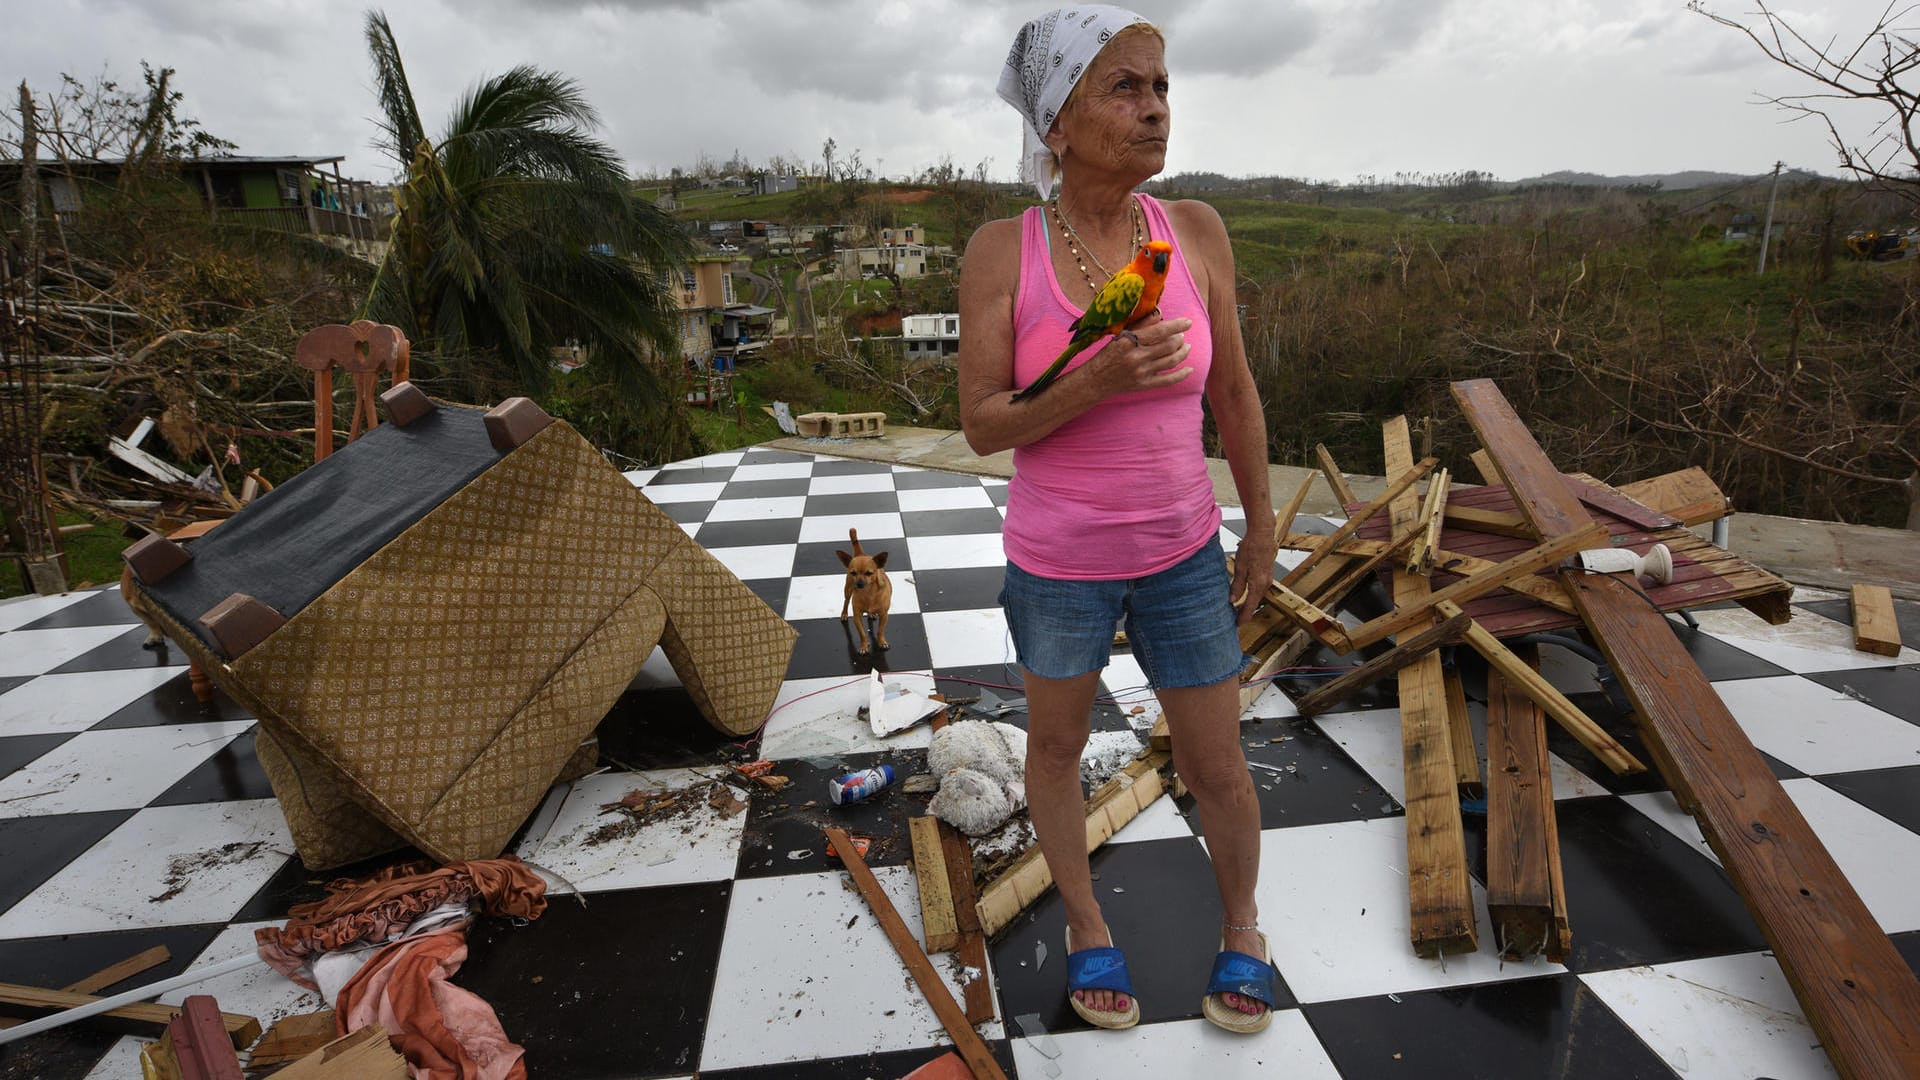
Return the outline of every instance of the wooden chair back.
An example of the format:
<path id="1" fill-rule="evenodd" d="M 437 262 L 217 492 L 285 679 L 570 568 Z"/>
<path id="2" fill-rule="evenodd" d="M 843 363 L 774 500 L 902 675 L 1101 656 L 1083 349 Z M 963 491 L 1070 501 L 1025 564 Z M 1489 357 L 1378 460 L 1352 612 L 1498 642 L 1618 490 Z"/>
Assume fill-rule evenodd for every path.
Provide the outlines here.
<path id="1" fill-rule="evenodd" d="M 349 426 L 349 443 L 378 424 L 377 410 L 378 374 L 388 372 L 390 385 L 409 381 L 410 345 L 404 333 L 396 326 L 359 320 L 349 324 L 324 324 L 309 331 L 298 341 L 294 358 L 299 365 L 315 373 L 315 422 L 314 461 L 324 460 L 332 451 L 334 434 L 333 371 L 336 366 L 349 374 L 354 391 L 353 409 Z"/>

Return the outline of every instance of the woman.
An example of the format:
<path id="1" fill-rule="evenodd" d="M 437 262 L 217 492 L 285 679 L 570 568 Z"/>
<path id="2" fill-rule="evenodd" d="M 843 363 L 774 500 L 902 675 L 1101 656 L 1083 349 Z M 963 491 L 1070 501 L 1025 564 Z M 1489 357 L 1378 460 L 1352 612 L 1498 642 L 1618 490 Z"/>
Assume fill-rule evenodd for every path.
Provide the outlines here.
<path id="1" fill-rule="evenodd" d="M 1023 174 L 1047 201 L 1056 178 L 1062 190 L 1045 205 L 980 228 L 969 242 L 961 278 L 960 406 L 966 438 L 980 455 L 1013 448 L 1015 466 L 1003 535 L 1009 565 L 1002 600 L 1024 674 L 1029 714 L 1026 793 L 1037 837 L 1067 908 L 1070 1000 L 1075 1011 L 1097 1027 L 1128 1028 L 1139 1018 L 1120 950 L 1113 947 L 1090 881 L 1078 767 L 1098 682 L 1119 617 L 1170 723 L 1175 768 L 1198 802 L 1223 904 L 1222 950 L 1202 1002 L 1207 1019 L 1235 1031 L 1258 1031 L 1269 1023 L 1274 977 L 1254 905 L 1261 829 L 1257 803 L 1238 739 L 1240 653 L 1235 627 L 1249 618 L 1269 585 L 1276 547 L 1266 528 L 1249 528 L 1229 584 L 1201 438 L 1202 396 L 1210 407 L 1249 523 L 1271 520 L 1264 420 L 1238 331 L 1232 255 L 1224 226 L 1214 209 L 1200 202 L 1159 203 L 1133 190 L 1164 168 L 1169 122 L 1163 38 L 1136 14 L 1102 5 L 1052 11 L 1021 29 L 999 88 L 1026 120 Z M 1067 346 L 1072 326 L 1107 278 L 1152 239 L 1175 245 L 1158 313 L 1086 349 L 1042 392 L 1013 400 Z"/>

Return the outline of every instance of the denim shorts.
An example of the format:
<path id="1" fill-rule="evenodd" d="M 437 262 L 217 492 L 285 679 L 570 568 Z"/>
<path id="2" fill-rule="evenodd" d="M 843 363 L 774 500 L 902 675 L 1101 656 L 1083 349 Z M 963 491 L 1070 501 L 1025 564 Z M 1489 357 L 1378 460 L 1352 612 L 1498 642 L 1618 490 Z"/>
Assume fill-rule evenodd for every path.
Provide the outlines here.
<path id="1" fill-rule="evenodd" d="M 1235 611 L 1229 603 L 1230 582 L 1221 545 L 1217 536 L 1192 555 L 1166 570 L 1141 578 L 1112 580 L 1062 580 L 1036 576 L 1008 562 L 1000 598 L 1021 666 L 1036 676 L 1057 679 L 1073 678 L 1106 667 L 1116 626 L 1123 617 L 1129 644 L 1154 690 L 1209 686 L 1238 674 L 1245 659 L 1239 647 Z"/>

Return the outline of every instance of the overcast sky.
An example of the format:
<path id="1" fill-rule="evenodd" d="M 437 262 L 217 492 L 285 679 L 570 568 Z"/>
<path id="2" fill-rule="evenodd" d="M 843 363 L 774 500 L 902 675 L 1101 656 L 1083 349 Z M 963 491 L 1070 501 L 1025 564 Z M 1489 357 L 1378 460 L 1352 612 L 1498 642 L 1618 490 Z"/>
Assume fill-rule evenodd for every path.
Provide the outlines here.
<path id="1" fill-rule="evenodd" d="M 1687 10 L 1683 0 L 1142 0 L 1134 6 L 1166 31 L 1174 103 L 1169 169 L 1348 181 L 1359 175 L 1479 169 L 1510 180 L 1562 169 L 1621 175 L 1703 168 L 1757 174 L 1775 162 L 1834 173 L 1826 131 L 1753 101 L 1807 88 L 1735 33 Z M 527 62 L 575 77 L 604 117 L 604 137 L 639 173 L 741 154 L 758 164 L 773 155 L 814 162 L 826 137 L 884 175 L 902 176 L 945 159 L 1010 180 L 1018 166 L 1019 120 L 993 89 L 1016 28 L 1043 6 L 990 0 L 388 0 L 387 10 L 429 131 L 438 131 L 454 97 L 480 77 Z M 394 169 L 372 149 L 374 103 L 360 15 L 353 5 L 304 0 L 0 0 L 0 76 L 48 90 L 61 72 L 111 72 L 137 83 L 139 60 L 176 67 L 190 114 L 249 154 L 345 155 L 348 174 L 384 181 Z M 1811 38 L 1856 44 L 1885 8 L 1884 0 L 1795 0 L 1778 9 Z M 1754 0 L 1712 0 L 1717 10 L 1739 17 Z M 1861 131 L 1881 117 L 1866 112 L 1849 125 Z"/>

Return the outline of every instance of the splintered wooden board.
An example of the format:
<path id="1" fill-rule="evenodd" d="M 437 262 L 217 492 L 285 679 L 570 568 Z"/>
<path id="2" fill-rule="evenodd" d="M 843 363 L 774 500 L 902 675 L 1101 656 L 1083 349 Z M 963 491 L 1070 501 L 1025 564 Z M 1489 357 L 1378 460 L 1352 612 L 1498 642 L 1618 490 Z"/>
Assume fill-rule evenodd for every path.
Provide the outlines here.
<path id="1" fill-rule="evenodd" d="M 1665 543 L 1674 556 L 1675 573 L 1672 585 L 1646 585 L 1649 596 L 1665 611 L 1683 610 L 1729 600 L 1741 602 L 1772 623 L 1786 621 L 1791 584 L 1680 526 L 1650 531 L 1580 503 L 1568 498 L 1606 528 L 1612 545 L 1643 552 L 1654 543 Z M 1578 626 L 1577 616 L 1544 606 L 1525 596 L 1504 589 L 1469 601 L 1461 605 L 1478 623 L 1499 637 Z M 1440 549 L 1498 563 L 1535 545 L 1536 541 L 1443 526 Z M 1517 506 L 1508 488 L 1485 486 L 1453 490 L 1447 504 L 1513 512 Z M 1360 538 L 1381 541 L 1388 539 L 1387 524 L 1371 519 L 1358 530 Z M 1431 584 L 1437 591 L 1462 577 L 1436 567 Z M 1535 574 L 1536 589 L 1559 589 L 1554 576 Z"/>

